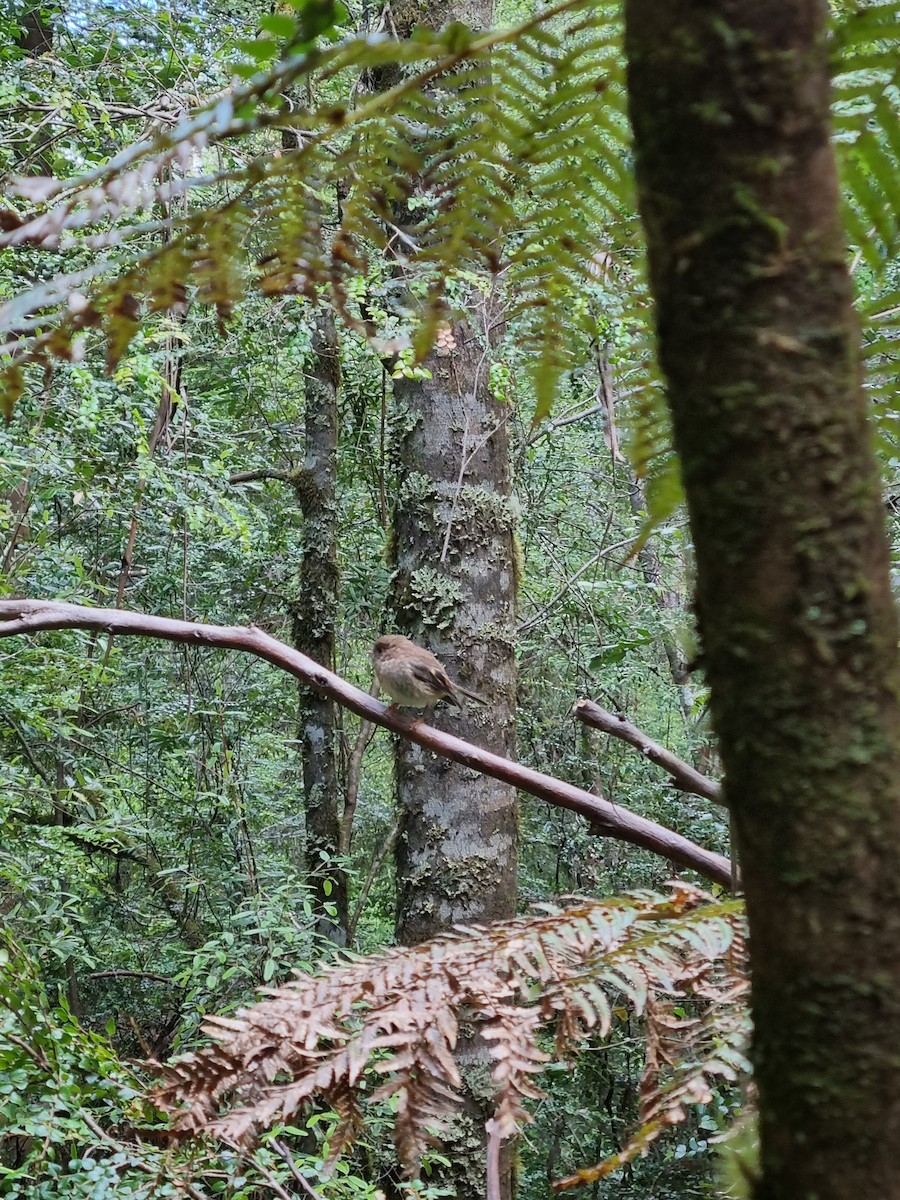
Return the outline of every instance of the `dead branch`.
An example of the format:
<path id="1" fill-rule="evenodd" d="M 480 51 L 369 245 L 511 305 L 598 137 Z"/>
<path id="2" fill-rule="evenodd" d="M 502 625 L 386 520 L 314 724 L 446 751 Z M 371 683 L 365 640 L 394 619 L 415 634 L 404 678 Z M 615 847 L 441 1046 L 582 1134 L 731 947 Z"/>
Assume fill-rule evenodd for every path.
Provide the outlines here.
<path id="1" fill-rule="evenodd" d="M 710 779 L 667 749 L 656 742 L 624 717 L 610 712 L 594 702 L 582 698 L 573 706 L 572 713 L 577 719 L 590 726 L 620 739 L 635 747 L 640 753 L 667 772 L 681 790 L 697 795 L 725 806 L 720 783 Z"/>
<path id="2" fill-rule="evenodd" d="M 143 979 L 172 986 L 173 982 L 170 977 L 152 972 L 123 968 L 121 969 L 108 969 L 88 973 L 86 978 L 90 979 L 111 978 L 130 978 Z"/>
<path id="3" fill-rule="evenodd" d="M 349 948 L 353 946 L 357 926 L 372 887 L 384 861 L 392 850 L 400 833 L 401 821 L 398 816 L 372 860 L 365 880 L 360 890 L 356 905 L 347 927 L 347 944 Z"/>
<path id="4" fill-rule="evenodd" d="M 259 469 L 236 472 L 230 475 L 228 481 L 229 485 L 237 485 L 242 483 L 273 480 L 285 482 L 289 479 L 289 472 L 285 470 Z"/>
<path id="5" fill-rule="evenodd" d="M 436 753 L 508 783 L 543 800 L 583 815 L 597 832 L 623 840 L 660 855 L 728 888 L 731 883 L 731 867 L 728 858 L 699 846 L 688 839 L 571 784 L 509 760 L 393 710 L 304 655 L 253 626 L 216 626 L 113 609 L 98 609 L 54 601 L 17 599 L 0 601 L 0 637 L 51 630 L 84 629 L 114 634 L 147 636 L 180 643 L 221 647 L 253 653 L 329 696 L 364 719 L 383 726 Z"/>

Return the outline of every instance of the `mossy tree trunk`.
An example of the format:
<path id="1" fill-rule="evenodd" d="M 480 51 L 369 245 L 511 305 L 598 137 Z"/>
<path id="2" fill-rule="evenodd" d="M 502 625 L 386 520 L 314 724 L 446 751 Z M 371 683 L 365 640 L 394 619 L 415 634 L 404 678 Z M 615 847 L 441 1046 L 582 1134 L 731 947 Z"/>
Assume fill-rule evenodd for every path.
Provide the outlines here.
<path id="1" fill-rule="evenodd" d="M 469 701 L 463 715 L 443 703 L 434 713 L 434 723 L 507 757 L 515 756 L 515 695 L 514 622 L 515 606 L 514 511 L 510 490 L 506 409 L 489 395 L 483 330 L 490 324 L 491 305 L 482 298 L 482 312 L 454 329 L 455 347 L 447 357 L 429 356 L 430 381 L 403 381 L 394 389 L 400 421 L 407 429 L 400 446 L 401 480 L 393 532 L 394 566 L 393 606 L 400 629 L 432 648 L 456 680 L 487 698 L 485 707 Z M 455 923 L 505 919 L 515 913 L 517 848 L 516 794 L 509 786 L 446 761 L 404 740 L 397 744 L 398 797 L 403 820 L 397 852 L 398 939 L 410 945 L 433 936 Z"/>
<path id="2" fill-rule="evenodd" d="M 339 351 L 333 313 L 322 308 L 316 316 L 312 338 L 313 357 L 306 376 L 305 420 L 305 457 L 303 466 L 290 477 L 304 519 L 298 595 L 293 608 L 293 640 L 297 649 L 328 668 L 334 669 L 338 576 L 337 568 L 336 487 L 338 432 Z M 306 829 L 306 866 L 313 886 L 317 931 L 339 945 L 347 944 L 348 900 L 346 872 L 335 860 L 340 846 L 339 774 L 337 764 L 337 733 L 334 701 L 302 685 L 299 690 L 300 714 L 299 736 L 303 774 Z"/>
<path id="3" fill-rule="evenodd" d="M 511 493 L 507 408 L 492 397 L 488 376 L 492 338 L 499 318 L 497 299 L 473 289 L 464 320 L 442 333 L 442 345 L 425 361 L 432 378 L 395 381 L 393 423 L 399 480 L 391 538 L 393 625 L 437 653 L 452 677 L 487 699 L 485 707 L 469 702 L 463 715 L 444 703 L 435 710 L 433 722 L 508 758 L 515 756 L 515 511 Z M 457 924 L 505 919 L 516 913 L 517 803 L 515 789 L 400 740 L 395 751 L 401 826 L 396 852 L 398 941 L 408 944 L 421 942 Z M 445 1143 L 452 1165 L 440 1181 L 463 1200 L 485 1195 L 485 1120 L 490 1114 L 486 1048 L 474 1027 L 463 1033 L 456 1055 L 467 1085 L 464 1106 Z M 426 3 L 392 5 L 392 21 L 402 37 L 415 22 L 438 28 L 450 20 L 464 21 L 470 28 L 490 28 L 493 0 L 430 0 Z M 511 1188 L 511 1159 L 502 1155 L 499 1186 L 508 1194 Z"/>
<path id="4" fill-rule="evenodd" d="M 641 212 L 647 233 L 662 366 L 666 376 L 697 555 L 697 609 L 712 706 L 739 843 L 751 929 L 756 1072 L 761 1120 L 762 1168 L 756 1200 L 828 1200 L 900 1194 L 900 675 L 879 480 L 860 382 L 857 333 L 839 213 L 839 191 L 830 135 L 825 2 L 811 0 L 627 0 L 627 51 Z"/>
<path id="5" fill-rule="evenodd" d="M 499 321 L 497 298 L 473 289 L 465 320 L 441 332 L 439 346 L 426 360 L 430 379 L 403 377 L 394 381 L 393 448 L 400 482 L 392 520 L 390 555 L 394 569 L 391 625 L 434 650 L 454 678 L 489 700 L 483 708 L 471 702 L 462 716 L 445 703 L 436 708 L 433 721 L 506 756 L 514 755 L 516 569 L 508 441 L 508 410 L 491 395 L 488 376 L 492 338 Z M 397 848 L 398 940 L 412 945 L 446 930 L 452 923 L 503 919 L 515 913 L 517 850 L 516 796 L 513 788 L 447 762 L 401 739 L 397 745 L 398 796 L 402 822 Z M 471 29 L 491 27 L 493 0 L 431 0 L 391 6 L 391 19 L 399 37 L 407 37 L 415 24 L 439 28 L 450 20 L 464 21 Z M 397 82 L 397 67 L 374 72 L 375 87 L 386 88 Z M 409 214 L 398 204 L 393 217 L 401 227 Z"/>
<path id="6" fill-rule="evenodd" d="M 447 357 L 429 356 L 430 381 L 404 380 L 395 389 L 398 421 L 406 430 L 399 447 L 401 480 L 393 527 L 393 605 L 398 628 L 435 651 L 453 678 L 486 698 L 484 707 L 469 700 L 464 714 L 442 702 L 431 719 L 434 724 L 507 757 L 515 757 L 516 667 L 514 653 L 515 613 L 514 508 L 511 498 L 506 409 L 489 394 L 484 333 L 491 323 L 492 305 L 482 297 L 483 308 L 453 329 L 455 347 Z M 397 847 L 397 938 L 406 945 L 423 941 L 459 923 L 499 921 L 515 914 L 517 877 L 517 802 L 515 788 L 437 756 L 404 739 L 396 743 L 396 770 L 401 829 Z M 452 1167 L 438 1178 L 460 1200 L 481 1200 L 485 1193 L 485 1121 L 492 1111 L 486 1046 L 474 1026 L 463 1030 L 456 1057 L 466 1084 L 463 1107 L 444 1142 Z M 501 1195 L 512 1194 L 511 1155 L 504 1151 L 500 1163 Z"/>

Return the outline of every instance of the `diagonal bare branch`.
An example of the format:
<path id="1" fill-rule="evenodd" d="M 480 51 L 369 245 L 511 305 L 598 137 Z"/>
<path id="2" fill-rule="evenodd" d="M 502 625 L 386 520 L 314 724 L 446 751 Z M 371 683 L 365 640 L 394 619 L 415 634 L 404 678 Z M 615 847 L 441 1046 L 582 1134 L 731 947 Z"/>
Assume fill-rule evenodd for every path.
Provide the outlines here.
<path id="1" fill-rule="evenodd" d="M 624 717 L 612 713 L 590 700 L 583 699 L 576 702 L 572 710 L 573 715 L 585 724 L 625 741 L 647 758 L 668 773 L 676 785 L 684 791 L 695 794 L 719 804 L 725 805 L 721 784 L 711 779 L 655 741 Z"/>
<path id="2" fill-rule="evenodd" d="M 678 834 L 569 783 L 514 762 L 391 709 L 291 647 L 253 626 L 217 626 L 113 609 L 90 608 L 62 602 L 31 599 L 0 600 L 0 637 L 54 630 L 83 629 L 113 634 L 146 636 L 174 642 L 221 647 L 252 653 L 309 684 L 365 719 L 397 733 L 442 756 L 499 779 L 552 804 L 575 811 L 588 819 L 595 831 L 647 849 L 729 888 L 731 880 L 731 864 L 725 856 L 708 850 Z"/>

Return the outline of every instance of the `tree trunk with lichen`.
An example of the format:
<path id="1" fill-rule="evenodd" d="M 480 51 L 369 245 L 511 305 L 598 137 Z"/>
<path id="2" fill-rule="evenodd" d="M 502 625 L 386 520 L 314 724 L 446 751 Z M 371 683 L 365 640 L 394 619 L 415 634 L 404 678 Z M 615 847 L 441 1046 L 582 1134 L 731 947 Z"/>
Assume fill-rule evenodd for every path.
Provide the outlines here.
<path id="1" fill-rule="evenodd" d="M 433 722 L 506 757 L 515 755 L 515 513 L 510 481 L 507 407 L 492 396 L 488 376 L 492 340 L 500 312 L 496 295 L 485 296 L 473 289 L 465 320 L 442 332 L 438 348 L 425 361 L 432 378 L 395 380 L 393 424 L 399 485 L 392 526 L 392 626 L 435 651 L 452 677 L 487 699 L 485 706 L 468 701 L 462 714 L 444 702 L 434 711 Z M 484 922 L 512 917 L 516 907 L 517 805 L 515 789 L 400 740 L 396 748 L 396 772 L 401 825 L 396 852 L 398 941 L 409 944 L 421 942 L 459 923 Z M 485 1120 L 491 1113 L 486 1047 L 474 1027 L 462 1033 L 456 1056 L 466 1083 L 465 1103 L 444 1144 L 452 1165 L 439 1181 L 460 1197 L 483 1197 L 485 1189 Z M 483 30 L 492 24 L 492 0 L 431 0 L 427 3 L 392 5 L 392 21 L 401 37 L 417 22 L 437 28 L 454 19 Z M 506 1195 L 511 1191 L 510 1159 L 502 1155 L 499 1184 Z"/>
<path id="2" fill-rule="evenodd" d="M 514 758 L 516 677 L 514 652 L 516 576 L 513 502 L 510 489 L 506 407 L 491 397 L 487 377 L 486 330 L 491 327 L 492 302 L 482 297 L 480 312 L 473 307 L 467 321 L 454 326 L 452 350 L 428 357 L 429 381 L 399 381 L 395 387 L 396 421 L 405 431 L 399 445 L 401 478 L 393 525 L 393 606 L 397 627 L 438 654 L 452 678 L 486 698 L 484 707 L 468 700 L 463 713 L 442 702 L 431 719 L 438 726 L 505 756 Z M 396 774 L 402 827 L 397 847 L 397 940 L 413 945 L 461 923 L 500 921 L 516 913 L 517 805 L 516 789 L 435 755 L 404 739 L 396 743 Z M 467 1085 L 461 1112 L 451 1125 L 445 1144 L 452 1168 L 438 1179 L 463 1200 L 485 1196 L 485 1121 L 491 1112 L 487 1050 L 474 1025 L 462 1030 L 456 1058 Z M 511 1159 L 506 1152 L 501 1156 L 500 1183 L 503 1195 L 511 1194 Z"/>
<path id="3" fill-rule="evenodd" d="M 825 4 L 819 0 L 627 0 L 627 51 L 641 212 L 646 228 L 659 338 L 697 554 L 697 610 L 729 800 L 734 812 L 749 911 L 762 1157 L 756 1200 L 844 1200 L 851 1195 L 900 1195 L 900 857 L 900 669 L 878 474 L 860 381 L 858 339 L 839 212 L 840 198 L 830 134 Z"/>
<path id="4" fill-rule="evenodd" d="M 436 652 L 453 678 L 488 699 L 484 707 L 470 702 L 463 714 L 443 702 L 434 713 L 434 722 L 503 755 L 514 756 L 516 563 L 514 534 L 515 512 L 510 483 L 507 407 L 492 397 L 488 376 L 492 341 L 499 321 L 498 297 L 472 289 L 466 319 L 439 332 L 438 345 L 425 362 L 430 378 L 403 376 L 394 380 L 393 450 L 399 481 L 391 532 L 390 557 L 394 569 L 390 624 Z M 397 850 L 398 940 L 412 945 L 448 929 L 453 923 L 503 919 L 515 913 L 517 849 L 516 795 L 512 788 L 436 757 L 405 741 L 399 741 L 396 762 L 402 825 Z M 429 3 L 391 5 L 391 20 L 400 38 L 408 36 L 415 22 L 436 28 L 455 18 L 475 29 L 491 27 L 493 0 L 433 0 Z M 374 71 L 374 86 L 383 90 L 398 82 L 397 67 Z M 393 218 L 401 227 L 410 214 L 399 204 Z"/>
<path id="5" fill-rule="evenodd" d="M 336 545 L 336 480 L 338 437 L 337 399 L 340 380 L 339 353 L 333 313 L 323 308 L 316 316 L 312 338 L 313 357 L 306 376 L 305 431 L 305 459 L 302 467 L 289 477 L 304 518 L 298 595 L 293 608 L 293 642 L 298 650 L 330 669 L 334 669 L 338 577 Z M 335 705 L 330 699 L 301 684 L 299 691 L 299 735 L 303 774 L 306 829 L 306 868 L 313 888 L 316 931 L 339 945 L 345 945 L 348 916 L 347 878 L 343 867 L 334 861 L 340 850 L 340 824 Z"/>
<path id="6" fill-rule="evenodd" d="M 435 651 L 453 678 L 485 697 L 487 705 L 468 702 L 463 714 L 443 703 L 435 712 L 434 723 L 507 757 L 515 754 L 515 702 L 514 617 L 515 611 L 514 508 L 510 492 L 506 407 L 493 399 L 488 387 L 484 331 L 491 323 L 492 303 L 482 298 L 482 311 L 453 329 L 454 346 L 446 355 L 432 354 L 427 362 L 431 380 L 399 382 L 395 389 L 396 419 L 406 430 L 400 445 L 401 479 L 393 530 L 393 606 L 399 628 Z M 449 928 L 454 923 L 505 919 L 515 913 L 517 844 L 516 795 L 511 787 L 441 759 L 404 740 L 397 745 L 397 777 L 403 824 L 398 846 L 398 939 L 415 944 Z"/>

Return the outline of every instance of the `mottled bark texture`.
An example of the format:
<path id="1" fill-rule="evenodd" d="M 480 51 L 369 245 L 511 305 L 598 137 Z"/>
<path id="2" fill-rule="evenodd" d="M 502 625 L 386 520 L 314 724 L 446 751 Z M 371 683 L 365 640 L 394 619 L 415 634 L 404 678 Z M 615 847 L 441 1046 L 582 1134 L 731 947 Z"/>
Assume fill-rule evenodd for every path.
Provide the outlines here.
<path id="1" fill-rule="evenodd" d="M 493 400 L 488 385 L 491 338 L 498 316 L 494 299 L 473 289 L 465 321 L 454 327 L 452 342 L 426 360 L 432 379 L 396 381 L 393 418 L 400 479 L 392 526 L 393 606 L 395 628 L 433 649 L 455 679 L 488 699 L 484 708 L 469 701 L 464 715 L 439 705 L 433 723 L 508 757 L 515 756 L 515 513 L 510 487 L 507 408 Z M 397 742 L 396 767 L 401 824 L 396 850 L 398 940 L 416 944 L 458 923 L 505 919 L 515 914 L 517 862 L 517 802 L 514 788 L 437 757 L 406 740 Z M 463 1032 L 456 1056 L 466 1083 L 464 1105 L 445 1142 L 451 1166 L 441 1180 L 461 1200 L 485 1195 L 485 1120 L 492 1111 L 486 1048 L 474 1025 Z M 426 3 L 392 5 L 392 18 L 401 36 L 414 21 L 437 28 L 453 19 L 474 29 L 491 27 L 492 0 L 430 0 Z M 498 1186 L 505 1197 L 512 1191 L 511 1155 L 501 1154 Z"/>
<path id="2" fill-rule="evenodd" d="M 306 373 L 305 436 L 305 461 L 290 477 L 304 519 L 298 595 L 293 614 L 293 641 L 297 649 L 332 670 L 334 663 L 338 578 L 336 548 L 336 482 L 338 431 L 337 399 L 340 380 L 339 354 L 333 313 L 323 309 L 316 316 L 312 339 L 313 356 Z M 317 931 L 339 945 L 345 945 L 348 915 L 347 879 L 344 870 L 333 861 L 340 851 L 340 825 L 335 706 L 331 699 L 301 684 L 299 690 L 299 715 L 306 826 L 306 865 L 313 886 Z"/>
<path id="3" fill-rule="evenodd" d="M 839 193 L 830 139 L 825 0 L 627 0 L 627 51 L 641 212 L 647 233 L 662 366 L 666 376 L 697 554 L 698 617 L 730 804 L 734 810 L 751 927 L 756 1072 L 761 1117 L 762 1175 L 756 1200 L 842 1200 L 855 1195 L 897 1197 L 900 1193 L 900 741 L 896 613 L 890 592 L 879 480 L 859 377 L 857 334 L 839 214 Z"/>
<path id="4" fill-rule="evenodd" d="M 462 715 L 444 703 L 436 709 L 432 723 L 509 758 L 515 755 L 516 670 L 514 648 L 516 572 L 514 558 L 514 507 L 510 493 L 507 412 L 488 392 L 484 329 L 490 326 L 491 304 L 483 300 L 484 309 L 453 330 L 456 347 L 447 357 L 429 357 L 430 381 L 403 381 L 395 389 L 397 423 L 405 429 L 400 445 L 401 480 L 393 527 L 394 586 L 393 603 L 398 628 L 434 650 L 456 680 L 487 698 L 485 707 L 469 701 Z M 501 920 L 516 913 L 517 807 L 515 788 L 435 755 L 404 739 L 397 742 L 396 769 L 402 829 L 397 844 L 397 937 L 404 944 L 415 944 L 449 928 L 452 924 Z M 484 1196 L 485 1120 L 492 1110 L 486 1047 L 475 1026 L 463 1031 L 456 1057 L 467 1083 L 464 1105 L 445 1143 L 452 1166 L 444 1180 L 461 1199 Z M 504 1196 L 511 1194 L 511 1157 L 501 1154 L 500 1185 Z"/>
<path id="5" fill-rule="evenodd" d="M 514 756 L 516 673 L 514 651 L 515 570 L 514 559 L 514 506 L 511 498 L 506 407 L 493 400 L 488 386 L 491 334 L 498 317 L 495 299 L 473 291 L 467 319 L 453 329 L 452 344 L 428 356 L 429 380 L 400 379 L 395 382 L 393 426 L 400 479 L 391 537 L 393 625 L 434 651 L 457 680 L 489 699 L 484 709 L 471 702 L 463 716 L 440 705 L 434 722 L 505 756 Z M 398 939 L 406 944 L 423 941 L 459 921 L 485 921 L 510 917 L 516 909 L 517 819 L 515 790 L 403 741 L 397 747 L 398 796 L 403 822 L 397 848 Z M 399 36 L 406 36 L 415 22 L 438 28 L 450 20 L 464 20 L 471 28 L 490 28 L 493 0 L 435 0 L 426 4 L 391 6 L 392 19 Z M 381 88 L 395 81 L 389 75 L 375 80 Z"/>
<path id="6" fill-rule="evenodd" d="M 484 343 L 470 324 L 455 328 L 457 347 L 447 358 L 430 357 L 431 380 L 405 382 L 395 389 L 399 422 L 407 427 L 400 447 L 402 475 L 393 531 L 395 569 L 393 601 L 398 627 L 430 646 L 457 680 L 489 700 L 483 707 L 469 701 L 462 715 L 442 704 L 433 723 L 510 758 L 515 754 L 515 704 L 514 613 L 515 609 L 514 512 L 509 483 L 507 411 L 488 394 Z M 515 913 L 517 849 L 516 795 L 513 788 L 401 740 L 397 748 L 398 793 L 404 819 L 398 846 L 398 939 L 409 944 L 425 940 L 455 923 L 504 919 Z"/>

